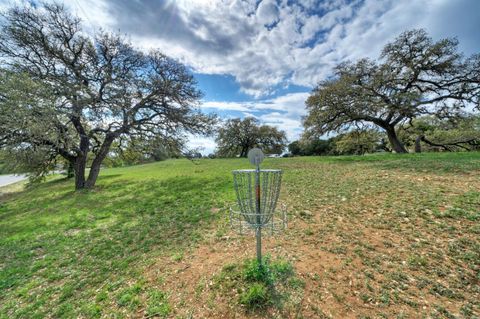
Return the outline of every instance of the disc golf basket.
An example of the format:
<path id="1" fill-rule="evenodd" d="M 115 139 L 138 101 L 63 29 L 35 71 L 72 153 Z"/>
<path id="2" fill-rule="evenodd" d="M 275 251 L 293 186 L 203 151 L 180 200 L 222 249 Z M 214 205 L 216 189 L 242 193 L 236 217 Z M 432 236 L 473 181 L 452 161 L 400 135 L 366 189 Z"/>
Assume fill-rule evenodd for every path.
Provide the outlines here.
<path id="1" fill-rule="evenodd" d="M 234 170 L 233 173 L 234 185 L 237 199 L 238 209 L 230 208 L 230 220 L 231 226 L 241 234 L 250 232 L 254 232 L 256 236 L 257 261 L 261 264 L 261 245 L 262 229 L 271 234 L 286 228 L 287 223 L 285 205 L 280 210 L 276 210 L 280 190 L 282 175 L 282 171 L 274 169 L 260 169 L 260 165 L 264 157 L 263 153 L 259 148 L 255 148 L 249 151 L 248 157 L 251 163 L 256 166 L 256 169 Z"/>

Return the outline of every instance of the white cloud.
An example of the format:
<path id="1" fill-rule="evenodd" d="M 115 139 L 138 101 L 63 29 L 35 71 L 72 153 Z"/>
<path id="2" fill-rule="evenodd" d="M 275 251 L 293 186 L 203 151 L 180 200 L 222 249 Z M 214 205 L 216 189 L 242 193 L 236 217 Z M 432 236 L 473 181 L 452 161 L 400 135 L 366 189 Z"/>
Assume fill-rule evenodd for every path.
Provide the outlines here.
<path id="1" fill-rule="evenodd" d="M 193 149 L 197 150 L 205 156 L 209 154 L 214 153 L 214 151 L 216 147 L 215 139 L 212 137 L 204 137 L 192 135 L 188 136 L 187 146 L 188 148 L 193 150 Z"/>
<path id="2" fill-rule="evenodd" d="M 270 25 L 278 21 L 279 17 L 279 11 L 275 1 L 271 0 L 262 0 L 258 6 L 256 13 L 257 21 L 261 24 L 266 25 Z"/>
<path id="3" fill-rule="evenodd" d="M 202 108 L 212 108 L 221 110 L 236 111 L 248 111 L 271 110 L 283 111 L 290 114 L 299 116 L 305 114 L 304 102 L 310 94 L 307 92 L 300 92 L 298 93 L 291 93 L 271 99 L 258 100 L 254 101 L 238 102 L 207 101 L 203 102 Z"/>
<path id="4" fill-rule="evenodd" d="M 306 114 L 305 105 L 305 101 L 310 93 L 304 92 L 292 93 L 277 97 L 273 99 L 266 99 L 257 101 L 239 102 L 231 102 L 207 101 L 202 104 L 202 108 L 211 109 L 218 111 L 238 111 L 242 112 L 244 117 L 248 116 L 252 116 L 259 119 L 262 123 L 274 126 L 287 132 L 287 138 L 291 141 L 298 139 L 301 133 L 302 129 L 301 117 Z"/>
<path id="5" fill-rule="evenodd" d="M 273 113 L 268 113 L 260 116 L 259 118 L 262 123 L 269 125 L 274 126 L 286 132 L 289 141 L 293 141 L 299 139 L 300 136 L 303 130 L 301 120 L 300 118 L 293 118 L 286 116 L 282 113 L 276 112 L 271 112 Z"/>
<path id="6" fill-rule="evenodd" d="M 241 112 L 245 116 L 253 115 L 263 122 L 286 130 L 290 140 L 296 139 L 301 131 L 301 116 L 305 114 L 304 102 L 309 93 L 293 93 L 270 99 L 276 88 L 291 85 L 302 85 L 310 88 L 330 75 L 334 66 L 343 61 L 368 57 L 377 58 L 384 45 L 403 31 L 414 28 L 425 28 L 436 40 L 445 37 L 458 36 L 461 50 L 469 54 L 480 51 L 480 0 L 419 0 L 415 1 L 403 0 L 300 0 L 296 2 L 288 0 L 235 0 L 231 1 L 215 0 L 136 0 L 77 0 L 67 2 L 93 31 L 102 28 L 128 34 L 135 45 L 142 48 L 157 48 L 186 64 L 199 73 L 232 75 L 240 86 L 241 90 L 257 99 L 253 102 L 205 101 L 202 107 L 217 110 Z M 209 150 L 213 150 L 214 144 L 212 139 L 192 138 L 190 145 L 205 145 Z"/>
<path id="7" fill-rule="evenodd" d="M 293 84 L 311 87 L 330 74 L 333 66 L 346 59 L 357 59 L 361 57 L 377 57 L 384 44 L 406 29 L 425 27 L 434 37 L 459 36 L 461 47 L 469 53 L 479 50 L 480 35 L 478 31 L 480 16 L 480 1 L 470 0 L 449 1 L 441 0 L 396 1 L 392 0 L 358 0 L 348 1 L 332 0 L 326 1 L 302 0 L 295 2 L 284 0 L 243 1 L 201 0 L 158 1 L 154 0 L 133 1 L 127 0 L 77 0 L 68 3 L 88 24 L 129 34 L 136 45 L 147 48 L 155 47 L 191 66 L 196 72 L 210 74 L 228 74 L 233 75 L 243 91 L 256 97 L 267 96 L 279 85 Z"/>
<path id="8" fill-rule="evenodd" d="M 231 102 L 211 101 L 206 101 L 202 103 L 202 108 L 208 108 L 227 111 L 249 111 L 250 109 L 248 102 L 244 103 L 240 102 Z"/>

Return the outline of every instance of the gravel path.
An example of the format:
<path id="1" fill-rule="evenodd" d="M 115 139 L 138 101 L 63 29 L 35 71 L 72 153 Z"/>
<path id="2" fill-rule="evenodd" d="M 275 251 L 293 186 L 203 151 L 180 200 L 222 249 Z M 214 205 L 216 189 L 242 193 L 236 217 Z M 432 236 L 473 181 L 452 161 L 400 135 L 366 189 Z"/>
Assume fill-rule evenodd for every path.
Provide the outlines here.
<path id="1" fill-rule="evenodd" d="M 0 187 L 8 185 L 25 179 L 28 178 L 24 175 L 19 175 L 10 174 L 6 175 L 0 175 Z"/>

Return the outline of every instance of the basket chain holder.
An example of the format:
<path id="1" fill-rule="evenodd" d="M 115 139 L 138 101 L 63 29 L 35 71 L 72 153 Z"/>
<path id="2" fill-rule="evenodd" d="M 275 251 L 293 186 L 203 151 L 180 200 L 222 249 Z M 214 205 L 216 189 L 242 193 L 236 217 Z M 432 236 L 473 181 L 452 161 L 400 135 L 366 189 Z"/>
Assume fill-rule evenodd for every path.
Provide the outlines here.
<path id="1" fill-rule="evenodd" d="M 260 165 L 264 158 L 263 152 L 257 148 L 249 150 L 248 157 L 252 165 L 255 165 L 256 169 L 244 170 L 233 170 L 234 184 L 238 206 L 238 210 L 230 209 L 230 222 L 232 227 L 242 234 L 244 231 L 251 230 L 255 231 L 256 241 L 256 250 L 258 263 L 261 265 L 262 259 L 262 246 L 261 242 L 262 236 L 262 229 L 270 230 L 272 234 L 276 231 L 285 229 L 287 224 L 285 205 L 281 211 L 276 211 L 277 202 L 279 197 L 282 175 L 282 170 L 264 169 L 260 169 Z"/>

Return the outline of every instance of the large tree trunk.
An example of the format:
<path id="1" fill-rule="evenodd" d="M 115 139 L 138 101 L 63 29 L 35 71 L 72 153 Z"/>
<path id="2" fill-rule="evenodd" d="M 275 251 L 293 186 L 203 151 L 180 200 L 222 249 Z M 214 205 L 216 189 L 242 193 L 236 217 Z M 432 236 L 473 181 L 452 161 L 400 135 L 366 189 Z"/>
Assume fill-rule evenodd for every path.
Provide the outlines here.
<path id="1" fill-rule="evenodd" d="M 75 164 L 74 161 L 68 161 L 67 168 L 67 178 L 73 178 L 75 176 L 75 172 L 74 168 Z"/>
<path id="2" fill-rule="evenodd" d="M 104 141 L 92 163 L 88 178 L 85 184 L 85 188 L 93 188 L 95 184 L 99 174 L 102 162 L 106 157 L 108 154 L 111 144 L 112 144 L 115 137 L 114 135 L 107 135 Z"/>
<path id="3" fill-rule="evenodd" d="M 387 136 L 391 145 L 393 149 L 396 153 L 408 153 L 408 152 L 402 143 L 401 143 L 396 134 L 394 126 L 388 126 L 384 128 L 386 130 Z"/>
<path id="4" fill-rule="evenodd" d="M 416 138 L 415 143 L 415 153 L 421 153 L 421 143 L 423 136 L 424 135 L 420 135 Z"/>
<path id="5" fill-rule="evenodd" d="M 71 119 L 76 128 L 79 133 L 80 137 L 80 143 L 79 147 L 80 151 L 75 158 L 74 166 L 75 176 L 75 189 L 78 190 L 85 188 L 85 171 L 88 158 L 89 148 L 89 140 L 80 121 L 78 117 L 72 117 Z"/>
<path id="6" fill-rule="evenodd" d="M 74 165 L 75 185 L 75 189 L 78 190 L 85 188 L 85 170 L 86 166 L 87 156 L 78 156 L 75 160 Z"/>
<path id="7" fill-rule="evenodd" d="M 248 146 L 246 147 L 247 146 L 243 146 L 240 153 L 240 157 L 242 158 L 247 157 Z"/>
<path id="8" fill-rule="evenodd" d="M 85 184 L 85 188 L 93 188 L 95 184 L 99 174 L 101 165 L 101 162 L 96 162 L 98 163 L 92 163 L 92 166 L 91 166 L 88 178 Z"/>

